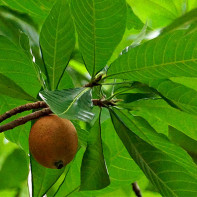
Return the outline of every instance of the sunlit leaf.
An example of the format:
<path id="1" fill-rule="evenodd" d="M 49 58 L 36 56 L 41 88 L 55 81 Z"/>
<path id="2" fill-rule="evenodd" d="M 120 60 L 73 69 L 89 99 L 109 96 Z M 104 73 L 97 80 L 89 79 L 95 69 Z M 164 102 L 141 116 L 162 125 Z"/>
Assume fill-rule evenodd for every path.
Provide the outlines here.
<path id="1" fill-rule="evenodd" d="M 157 28 L 166 26 L 167 25 L 171 22 L 178 17 L 182 15 L 182 13 L 186 10 L 182 9 L 186 7 L 186 4 L 185 0 L 178 0 L 180 1 L 174 0 L 164 0 L 166 1 L 160 0 L 137 0 L 139 1 L 131 0 L 127 0 L 128 3 L 132 8 L 134 12 L 144 23 L 147 21 L 149 26 L 153 28 Z"/>
<path id="2" fill-rule="evenodd" d="M 91 120 L 92 119 L 94 115 L 91 111 L 92 105 L 92 100 L 91 102 L 92 97 L 90 88 L 76 88 L 74 89 L 58 90 L 52 91 L 48 91 L 48 90 L 40 92 L 40 95 L 43 100 L 48 104 L 53 112 L 59 116 L 63 118 L 66 118 L 71 120 L 78 119 L 85 121 Z"/>
<path id="3" fill-rule="evenodd" d="M 64 72 L 70 58 L 72 52 L 75 46 L 75 35 L 74 26 L 70 12 L 68 1 L 64 0 L 58 0 L 56 4 L 53 7 L 50 13 L 42 27 L 40 38 L 40 42 L 42 50 L 43 56 L 45 62 L 50 85 L 52 90 L 56 89 L 60 79 Z"/>
<path id="4" fill-rule="evenodd" d="M 92 76 L 95 76 L 96 73 L 105 67 L 107 62 L 111 56 L 114 50 L 118 44 L 121 40 L 126 26 L 126 16 L 127 12 L 125 0 L 113 1 L 115 0 L 106 0 L 102 1 L 96 0 L 71 0 L 71 8 L 79 39 L 79 48 L 82 54 L 87 69 Z"/>
<path id="5" fill-rule="evenodd" d="M 192 24 L 197 23 L 197 8 L 196 8 L 182 16 L 173 21 L 171 24 L 162 30 L 162 33 L 166 33 L 177 29 L 178 28 L 182 27 L 182 28 L 187 25 L 191 25 Z"/>

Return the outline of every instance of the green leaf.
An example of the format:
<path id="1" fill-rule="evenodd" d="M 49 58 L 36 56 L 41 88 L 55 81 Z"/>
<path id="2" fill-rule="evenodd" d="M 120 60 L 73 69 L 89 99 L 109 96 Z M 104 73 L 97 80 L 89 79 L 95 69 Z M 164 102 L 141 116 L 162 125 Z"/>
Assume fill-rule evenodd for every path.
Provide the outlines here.
<path id="1" fill-rule="evenodd" d="M 116 109 L 116 113 L 110 111 L 113 122 L 115 128 L 117 133 L 124 144 L 128 151 L 131 156 L 143 171 L 148 178 L 159 191 L 163 196 L 177 197 L 181 197 L 190 196 L 195 197 L 197 194 L 197 179 L 196 175 L 197 169 L 191 158 L 183 151 L 178 147 L 171 143 L 163 136 L 156 133 L 143 119 L 138 120 L 134 116 L 131 122 L 127 116 L 121 116 L 116 114 L 117 110 Z M 186 182 L 190 182 L 190 184 L 186 184 Z M 138 135 L 134 134 L 138 132 Z"/>
<path id="2" fill-rule="evenodd" d="M 128 6 L 127 11 L 127 27 L 128 29 L 132 29 L 141 30 L 142 29 L 144 25 L 141 21 L 134 13 L 130 6 Z"/>
<path id="3" fill-rule="evenodd" d="M 188 3 L 188 10 L 190 10 L 197 7 L 197 0 L 190 0 L 186 3 Z"/>
<path id="4" fill-rule="evenodd" d="M 168 100 L 172 101 L 172 103 L 180 108 L 180 109 L 189 113 L 197 114 L 197 91 L 196 91 L 181 84 L 173 82 L 170 80 L 154 80 L 148 84 L 150 85 L 148 86 L 155 88 L 162 96 L 167 98 Z"/>
<path id="5" fill-rule="evenodd" d="M 6 158 L 5 162 L 4 162 L 0 172 L 0 183 L 1 181 L 0 187 L 1 191 L 2 189 L 11 188 L 16 188 L 20 187 L 23 182 L 27 179 L 29 170 L 27 157 L 25 153 L 20 149 L 16 149 Z"/>
<path id="6" fill-rule="evenodd" d="M 31 96 L 27 93 L 13 81 L 7 77 L 1 74 L 0 75 L 0 94 L 2 94 L 12 97 L 16 99 L 19 99 L 31 101 L 36 101 L 36 99 L 35 98 Z"/>
<path id="7" fill-rule="evenodd" d="M 43 1 L 31 0 L 28 1 L 24 0 L 17 1 L 13 0 L 0 0 L 0 5 L 4 5 L 9 7 L 17 11 L 25 13 L 32 16 L 33 17 L 39 22 L 43 22 L 44 18 L 45 19 L 49 12 L 55 0 L 41 0 Z"/>
<path id="8" fill-rule="evenodd" d="M 135 162 L 130 156 L 123 144 L 116 133 L 116 132 L 113 127 L 113 125 L 111 119 L 108 119 L 102 123 L 102 138 L 105 146 L 103 146 L 104 155 L 106 160 L 107 168 L 109 173 L 110 179 L 110 186 L 105 189 L 100 191 L 100 193 L 104 193 L 104 191 L 107 192 L 115 190 L 119 187 L 125 185 L 130 184 L 141 178 L 143 174 L 139 167 L 137 166 Z"/>
<path id="9" fill-rule="evenodd" d="M 180 131 L 170 126 L 169 129 L 169 137 L 173 143 L 177 144 L 185 149 L 192 157 L 196 157 L 197 159 L 197 148 L 196 150 L 197 145 L 197 141 L 189 137 Z M 195 159 L 194 161 L 196 162 Z"/>
<path id="10" fill-rule="evenodd" d="M 89 134 L 89 131 L 82 129 L 79 124 L 75 121 L 72 121 L 72 122 L 74 125 L 77 131 L 78 139 L 79 142 L 82 147 L 86 147 L 87 145 L 88 138 Z"/>
<path id="11" fill-rule="evenodd" d="M 170 25 L 163 29 L 162 32 L 163 34 L 168 32 L 176 30 L 176 29 L 187 25 L 191 25 L 192 23 L 196 23 L 197 21 L 197 8 L 196 8 L 182 16 L 173 21 Z"/>
<path id="12" fill-rule="evenodd" d="M 115 0 L 106 0 L 102 1 L 98 0 L 71 0 L 71 8 L 74 19 L 76 25 L 76 29 L 78 34 L 79 48 L 82 54 L 86 67 L 90 74 L 94 77 L 96 73 L 105 67 L 114 50 L 118 44 L 121 40 L 125 30 L 126 24 L 126 19 L 127 9 L 125 0 L 113 1 Z"/>
<path id="13" fill-rule="evenodd" d="M 174 78 L 170 78 L 170 80 L 176 83 L 178 83 L 190 88 L 191 88 L 197 91 L 197 85 L 196 87 L 197 82 L 197 78 L 183 77 L 172 77 Z"/>
<path id="14" fill-rule="evenodd" d="M 160 99 L 156 100 L 155 99 L 151 100 L 143 99 L 142 100 L 120 105 L 123 107 L 130 110 L 139 110 L 140 113 L 137 114 L 142 114 L 142 116 L 145 112 L 147 115 L 152 117 L 153 116 L 159 120 L 163 122 L 164 122 L 170 126 L 174 127 L 193 139 L 197 140 L 197 117 L 187 113 L 180 111 L 169 106 L 167 103 Z"/>
<path id="15" fill-rule="evenodd" d="M 24 47 L 25 46 L 21 44 L 25 39 L 26 41 L 25 45 L 29 43 L 26 42 L 29 42 L 31 49 L 31 53 L 33 54 L 30 54 L 30 50 L 28 45 L 24 49 L 28 55 L 32 59 L 34 56 L 35 63 L 40 66 L 41 70 L 45 73 L 45 70 L 42 58 L 41 57 L 39 38 L 38 27 L 29 16 L 22 14 L 7 8 L 8 7 L 0 7 L 0 23 L 1 29 L 0 34 L 7 37 L 10 40 L 17 45 L 20 46 Z M 26 39 L 24 35 L 28 35 L 26 37 Z"/>
<path id="16" fill-rule="evenodd" d="M 100 115 L 94 125 L 91 129 L 89 136 L 86 150 L 83 157 L 81 169 L 81 183 L 80 190 L 98 190 L 107 187 L 110 183 L 109 177 L 105 164 L 103 153 L 102 143 L 101 136 L 101 129 L 100 120 L 101 112 L 100 110 Z"/>
<path id="17" fill-rule="evenodd" d="M 40 96 L 50 107 L 53 112 L 59 116 L 63 118 L 66 118 L 70 120 L 78 119 L 83 121 L 87 121 L 92 119 L 94 115 L 95 114 L 91 113 L 92 103 L 91 98 L 92 100 L 91 89 L 89 88 L 76 88 L 74 89 L 58 90 L 52 91 L 48 91 L 48 90 L 40 92 Z"/>
<path id="18" fill-rule="evenodd" d="M 40 84 L 39 83 L 36 75 L 36 71 L 33 63 L 26 54 L 21 48 L 16 46 L 6 38 L 2 36 L 0 36 L 0 73 L 9 78 L 13 81 L 19 86 L 24 89 L 24 91 L 28 93 L 33 96 L 36 96 L 40 88 Z"/>
<path id="19" fill-rule="evenodd" d="M 65 169 L 66 168 L 60 169 L 52 169 L 46 168 L 37 163 L 31 155 L 31 167 L 32 179 L 32 183 L 33 191 L 32 189 L 33 195 L 33 197 L 40 197 L 44 195 L 51 187 L 57 180 L 61 175 Z"/>
<path id="20" fill-rule="evenodd" d="M 77 153 L 72 164 L 69 169 L 67 175 L 66 173 L 65 178 L 63 182 L 62 183 L 54 196 L 57 197 L 68 196 L 73 194 L 74 193 L 79 192 L 78 191 L 80 187 L 80 172 L 81 164 L 83 156 L 85 149 L 83 148 L 81 148 Z"/>
<path id="21" fill-rule="evenodd" d="M 61 79 L 59 85 L 58 83 L 58 88 L 59 90 L 64 89 L 74 88 L 74 85 L 72 80 L 70 76 L 67 71 L 66 69 Z"/>
<path id="22" fill-rule="evenodd" d="M 50 84 L 52 91 L 56 89 L 60 79 L 64 72 L 70 58 L 72 52 L 75 46 L 75 33 L 73 21 L 71 16 L 70 11 L 69 5 L 67 0 L 58 0 L 53 7 L 42 28 L 40 36 L 40 42 L 42 50 L 43 56 L 45 62 Z"/>
<path id="23" fill-rule="evenodd" d="M 160 0 L 137 0 L 139 1 L 131 0 L 127 0 L 128 3 L 132 8 L 134 12 L 144 23 L 147 21 L 149 26 L 153 28 L 158 28 L 163 27 L 167 25 L 175 19 L 180 16 L 181 16 L 184 11 L 183 8 L 184 8 L 186 3 L 185 0 L 178 0 L 180 1 L 174 0 L 164 0 L 166 1 Z"/>
<path id="24" fill-rule="evenodd" d="M 145 82 L 149 81 L 152 79 L 162 79 L 172 77 L 181 77 L 179 76 L 196 77 L 197 75 L 197 71 L 196 67 L 197 63 L 197 55 L 196 51 L 197 47 L 197 35 L 196 33 L 185 35 L 185 31 L 176 31 L 159 37 L 134 48 L 130 48 L 128 52 L 122 55 L 113 63 L 111 65 L 108 72 L 108 77 L 127 79 L 140 81 Z"/>
<path id="25" fill-rule="evenodd" d="M 19 126 L 11 130 L 5 131 L 4 133 L 6 138 L 10 141 L 16 143 L 19 147 L 23 148 L 26 153 L 30 152 L 29 151 L 29 147 L 28 138 L 30 130 L 30 122 L 27 123 Z M 27 101 L 21 100 L 16 99 L 1 95 L 0 98 L 0 114 L 4 114 L 5 112 L 14 108 L 18 106 L 23 105 L 27 103 Z M 13 116 L 7 120 L 2 123 L 1 124 L 7 123 L 21 117 L 21 113 L 17 115 Z M 29 112 L 24 112 L 23 114 L 24 116 L 29 114 Z"/>

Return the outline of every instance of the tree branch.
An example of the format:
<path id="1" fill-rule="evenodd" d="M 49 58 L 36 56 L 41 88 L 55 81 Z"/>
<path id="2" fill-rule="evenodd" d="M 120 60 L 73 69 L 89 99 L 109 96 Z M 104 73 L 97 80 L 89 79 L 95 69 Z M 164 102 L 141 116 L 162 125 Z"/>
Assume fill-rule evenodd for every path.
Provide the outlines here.
<path id="1" fill-rule="evenodd" d="M 43 101 L 39 101 L 34 103 L 29 103 L 15 108 L 9 111 L 8 111 L 4 114 L 0 116 L 0 123 L 14 115 L 15 115 L 22 112 L 34 109 L 45 108 L 49 106 Z"/>
<path id="2" fill-rule="evenodd" d="M 22 112 L 34 109 L 44 108 L 44 109 L 34 112 L 28 115 L 17 119 L 4 125 L 0 126 L 0 133 L 12 129 L 16 127 L 24 124 L 29 121 L 40 118 L 40 117 L 48 115 L 52 113 L 53 113 L 46 103 L 43 101 L 39 101 L 34 103 L 29 103 L 15 108 L 11 110 L 0 116 L 0 123 L 5 120 L 11 117 L 12 116 Z M 101 107 L 115 106 L 118 101 L 120 101 L 121 100 L 116 100 L 110 99 L 112 100 L 98 99 L 92 99 L 93 105 Z"/>
<path id="3" fill-rule="evenodd" d="M 139 187 L 137 183 L 138 182 L 134 182 L 133 184 L 132 182 L 132 186 L 133 190 L 135 193 L 137 197 L 142 197 L 142 195 Z"/>
<path id="4" fill-rule="evenodd" d="M 43 116 L 45 116 L 50 114 L 53 112 L 49 109 L 51 108 L 46 108 L 41 110 L 40 110 L 32 113 L 28 115 L 15 120 L 4 125 L 0 126 L 0 133 L 1 133 L 8 130 L 12 129 L 20 125 L 22 125 L 31 120 L 37 119 Z"/>

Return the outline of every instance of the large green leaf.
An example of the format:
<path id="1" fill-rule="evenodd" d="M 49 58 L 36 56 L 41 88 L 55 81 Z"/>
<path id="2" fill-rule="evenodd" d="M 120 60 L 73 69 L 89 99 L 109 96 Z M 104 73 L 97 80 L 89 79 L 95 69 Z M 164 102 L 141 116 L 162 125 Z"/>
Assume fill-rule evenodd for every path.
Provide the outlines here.
<path id="1" fill-rule="evenodd" d="M 63 118 L 72 119 L 79 119 L 85 121 L 91 120 L 94 115 L 91 111 L 92 105 L 91 97 L 92 98 L 91 92 L 91 88 L 82 88 L 84 87 L 80 88 L 61 90 L 49 91 L 47 90 L 40 93 L 41 98 L 48 104 L 53 112 L 59 116 Z"/>
<path id="2" fill-rule="evenodd" d="M 89 136 L 86 150 L 83 157 L 81 169 L 81 183 L 80 190 L 98 190 L 107 187 L 110 183 L 109 176 L 106 169 L 103 153 L 102 143 L 101 134 L 101 125 L 100 121 L 101 111 L 99 117 L 92 128 L 91 129 Z"/>
<path id="3" fill-rule="evenodd" d="M 157 134 L 145 121 L 141 119 L 139 120 L 134 117 L 131 121 L 126 115 L 122 116 L 120 112 L 117 116 L 117 114 L 111 111 L 111 115 L 113 122 L 115 128 L 117 133 L 127 149 L 131 156 L 140 167 L 148 178 L 159 191 L 163 196 L 170 197 L 181 197 L 190 196 L 195 197 L 197 194 L 197 179 L 196 175 L 197 169 L 191 158 L 182 150 L 178 147 L 171 143 L 166 138 L 162 136 Z M 186 182 L 190 182 L 190 184 L 185 184 Z"/>
<path id="4" fill-rule="evenodd" d="M 31 157 L 31 164 L 32 182 L 32 187 L 33 197 L 42 197 L 50 188 L 57 180 L 61 175 L 63 172 L 65 168 L 61 169 L 49 169 L 42 166 L 36 162 L 32 156 Z"/>
<path id="5" fill-rule="evenodd" d="M 173 142 L 184 148 L 194 159 L 195 163 L 197 160 L 196 160 L 197 158 L 197 148 L 196 150 L 197 145 L 197 141 L 189 137 L 180 131 L 170 126 L 169 129 L 169 137 L 171 140 Z"/>
<path id="6" fill-rule="evenodd" d="M 4 5 L 9 7 L 15 10 L 20 12 L 25 13 L 35 18 L 38 22 L 42 22 L 45 19 L 49 12 L 53 4 L 54 1 L 55 3 L 55 0 L 44 0 L 40 1 L 36 0 L 22 0 L 18 1 L 14 0 L 0 0 L 0 5 Z"/>
<path id="7" fill-rule="evenodd" d="M 8 7 L 0 7 L 0 25 L 1 29 L 0 34 L 8 38 L 17 45 L 21 45 L 25 46 L 22 43 L 25 37 L 24 35 L 28 36 L 29 37 L 25 39 L 30 43 L 32 56 L 30 53 L 30 49 L 28 45 L 25 49 L 27 54 L 32 58 L 33 54 L 36 64 L 40 65 L 41 70 L 45 73 L 45 71 L 43 61 L 41 57 L 39 40 L 39 36 L 38 29 L 37 25 L 33 22 L 31 18 L 26 15 L 22 14 L 19 13 L 7 8 Z"/>
<path id="8" fill-rule="evenodd" d="M 154 88 L 164 97 L 171 101 L 172 101 L 173 104 L 182 110 L 190 113 L 197 114 L 197 91 L 195 91 L 195 90 L 178 83 L 172 82 L 171 80 L 165 79 L 167 80 L 154 80 L 149 83 L 149 86 Z"/>
<path id="9" fill-rule="evenodd" d="M 111 119 L 108 119 L 102 123 L 102 137 L 104 144 L 103 149 L 110 178 L 110 183 L 109 187 L 108 187 L 99 193 L 101 193 L 108 192 L 116 189 L 121 186 L 125 185 L 130 184 L 135 181 L 140 179 L 143 174 L 139 167 L 138 167 L 134 161 L 130 156 L 123 144 L 116 133 L 116 132 L 113 127 L 113 125 Z"/>
<path id="10" fill-rule="evenodd" d="M 39 82 L 37 78 L 36 71 L 33 63 L 26 54 L 23 50 L 22 48 L 16 46 L 6 38 L 2 36 L 0 36 L 0 73 L 4 75 L 12 80 L 19 86 L 22 88 L 28 93 L 33 96 L 36 96 L 40 88 Z"/>
<path id="11" fill-rule="evenodd" d="M 27 179 L 29 170 L 28 164 L 28 160 L 26 154 L 20 149 L 15 149 L 6 159 L 4 162 L 2 167 L 0 171 L 0 182 L 1 182 L 0 186 L 0 190 L 8 188 L 8 189 L 12 188 L 16 188 L 20 187 L 23 182 Z"/>
<path id="12" fill-rule="evenodd" d="M 10 141 L 15 143 L 20 147 L 24 149 L 27 154 L 29 152 L 29 148 L 28 139 L 30 128 L 30 122 L 27 123 L 19 126 L 11 130 L 5 131 L 4 133 L 6 138 Z M 0 98 L 0 114 L 4 114 L 5 112 L 14 108 L 18 106 L 23 105 L 27 103 L 27 101 L 21 100 L 16 99 L 1 95 Z M 2 124 L 15 120 L 17 118 L 21 117 L 21 114 L 18 114 L 1 123 Z M 29 114 L 29 112 L 25 112 L 24 111 L 23 116 Z"/>
<path id="13" fill-rule="evenodd" d="M 56 4 L 53 7 L 42 28 L 40 36 L 40 42 L 42 50 L 43 56 L 46 66 L 47 71 L 49 78 L 49 82 L 52 90 L 56 89 L 60 79 L 64 72 L 70 58 L 72 52 L 75 46 L 75 34 L 73 21 L 71 16 L 69 7 L 68 0 L 58 0 Z"/>
<path id="14" fill-rule="evenodd" d="M 142 114 L 142 116 L 145 112 L 148 116 L 153 116 L 157 118 L 157 120 L 164 122 L 170 126 L 174 127 L 181 131 L 186 135 L 192 138 L 193 139 L 197 140 L 197 117 L 170 107 L 167 103 L 160 99 L 158 100 L 152 99 L 146 100 L 148 99 L 141 99 L 143 100 L 120 105 L 123 107 L 132 110 L 139 110 L 138 114 Z"/>
<path id="15" fill-rule="evenodd" d="M 135 13 L 144 23 L 147 21 L 149 26 L 153 28 L 157 28 L 162 27 L 167 25 L 175 19 L 180 16 L 181 16 L 184 11 L 184 9 L 182 8 L 186 7 L 186 3 L 185 0 L 178 0 L 180 1 L 174 0 L 164 0 L 166 1 L 160 0 L 137 0 L 139 1 L 131 0 L 127 0 L 127 1 L 132 8 Z"/>
<path id="16" fill-rule="evenodd" d="M 111 65 L 108 72 L 108 76 L 110 77 L 127 79 L 140 81 L 142 82 L 146 82 L 152 79 L 160 79 L 164 78 L 184 76 L 193 77 L 197 77 L 197 71 L 196 67 L 197 63 L 197 55 L 196 51 L 197 47 L 197 35 L 196 33 L 185 35 L 185 31 L 180 30 L 159 37 L 155 39 L 149 41 L 145 43 L 140 46 L 134 48 L 130 48 L 128 52 L 122 55 L 113 63 Z"/>
<path id="17" fill-rule="evenodd" d="M 111 56 L 114 50 L 118 44 L 121 40 L 126 26 L 126 16 L 127 12 L 125 0 L 120 0 L 116 1 L 112 0 L 106 0 L 102 1 L 98 0 L 72 0 L 71 3 L 72 12 L 76 26 L 77 32 L 78 33 L 79 47 L 86 65 L 88 72 L 94 77 L 96 73 L 104 67 Z"/>
<path id="18" fill-rule="evenodd" d="M 54 196 L 55 197 L 59 197 L 72 195 L 72 193 L 77 193 L 80 187 L 80 172 L 81 164 L 83 156 L 85 149 L 83 148 L 81 148 L 77 153 L 76 157 L 75 157 L 73 162 L 67 174 L 66 175 L 64 180 Z"/>
<path id="19" fill-rule="evenodd" d="M 2 94 L 12 97 L 16 99 L 19 99 L 31 101 L 36 101 L 36 99 L 28 94 L 20 87 L 13 81 L 7 77 L 1 74 L 0 75 L 0 94 Z"/>

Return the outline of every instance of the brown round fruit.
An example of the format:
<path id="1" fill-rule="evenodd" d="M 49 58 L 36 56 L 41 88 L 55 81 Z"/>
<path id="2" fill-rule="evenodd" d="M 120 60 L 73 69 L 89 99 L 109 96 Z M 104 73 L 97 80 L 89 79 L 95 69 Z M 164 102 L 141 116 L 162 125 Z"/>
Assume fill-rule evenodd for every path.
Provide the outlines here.
<path id="1" fill-rule="evenodd" d="M 33 156 L 37 162 L 44 166 L 48 168 L 60 169 L 69 163 L 74 157 L 77 151 L 78 143 L 78 139 L 76 130 L 72 123 L 68 119 L 63 119 L 55 115 L 49 115 L 41 118 L 35 122 L 31 129 L 29 137 L 29 145 L 30 151 Z"/>

